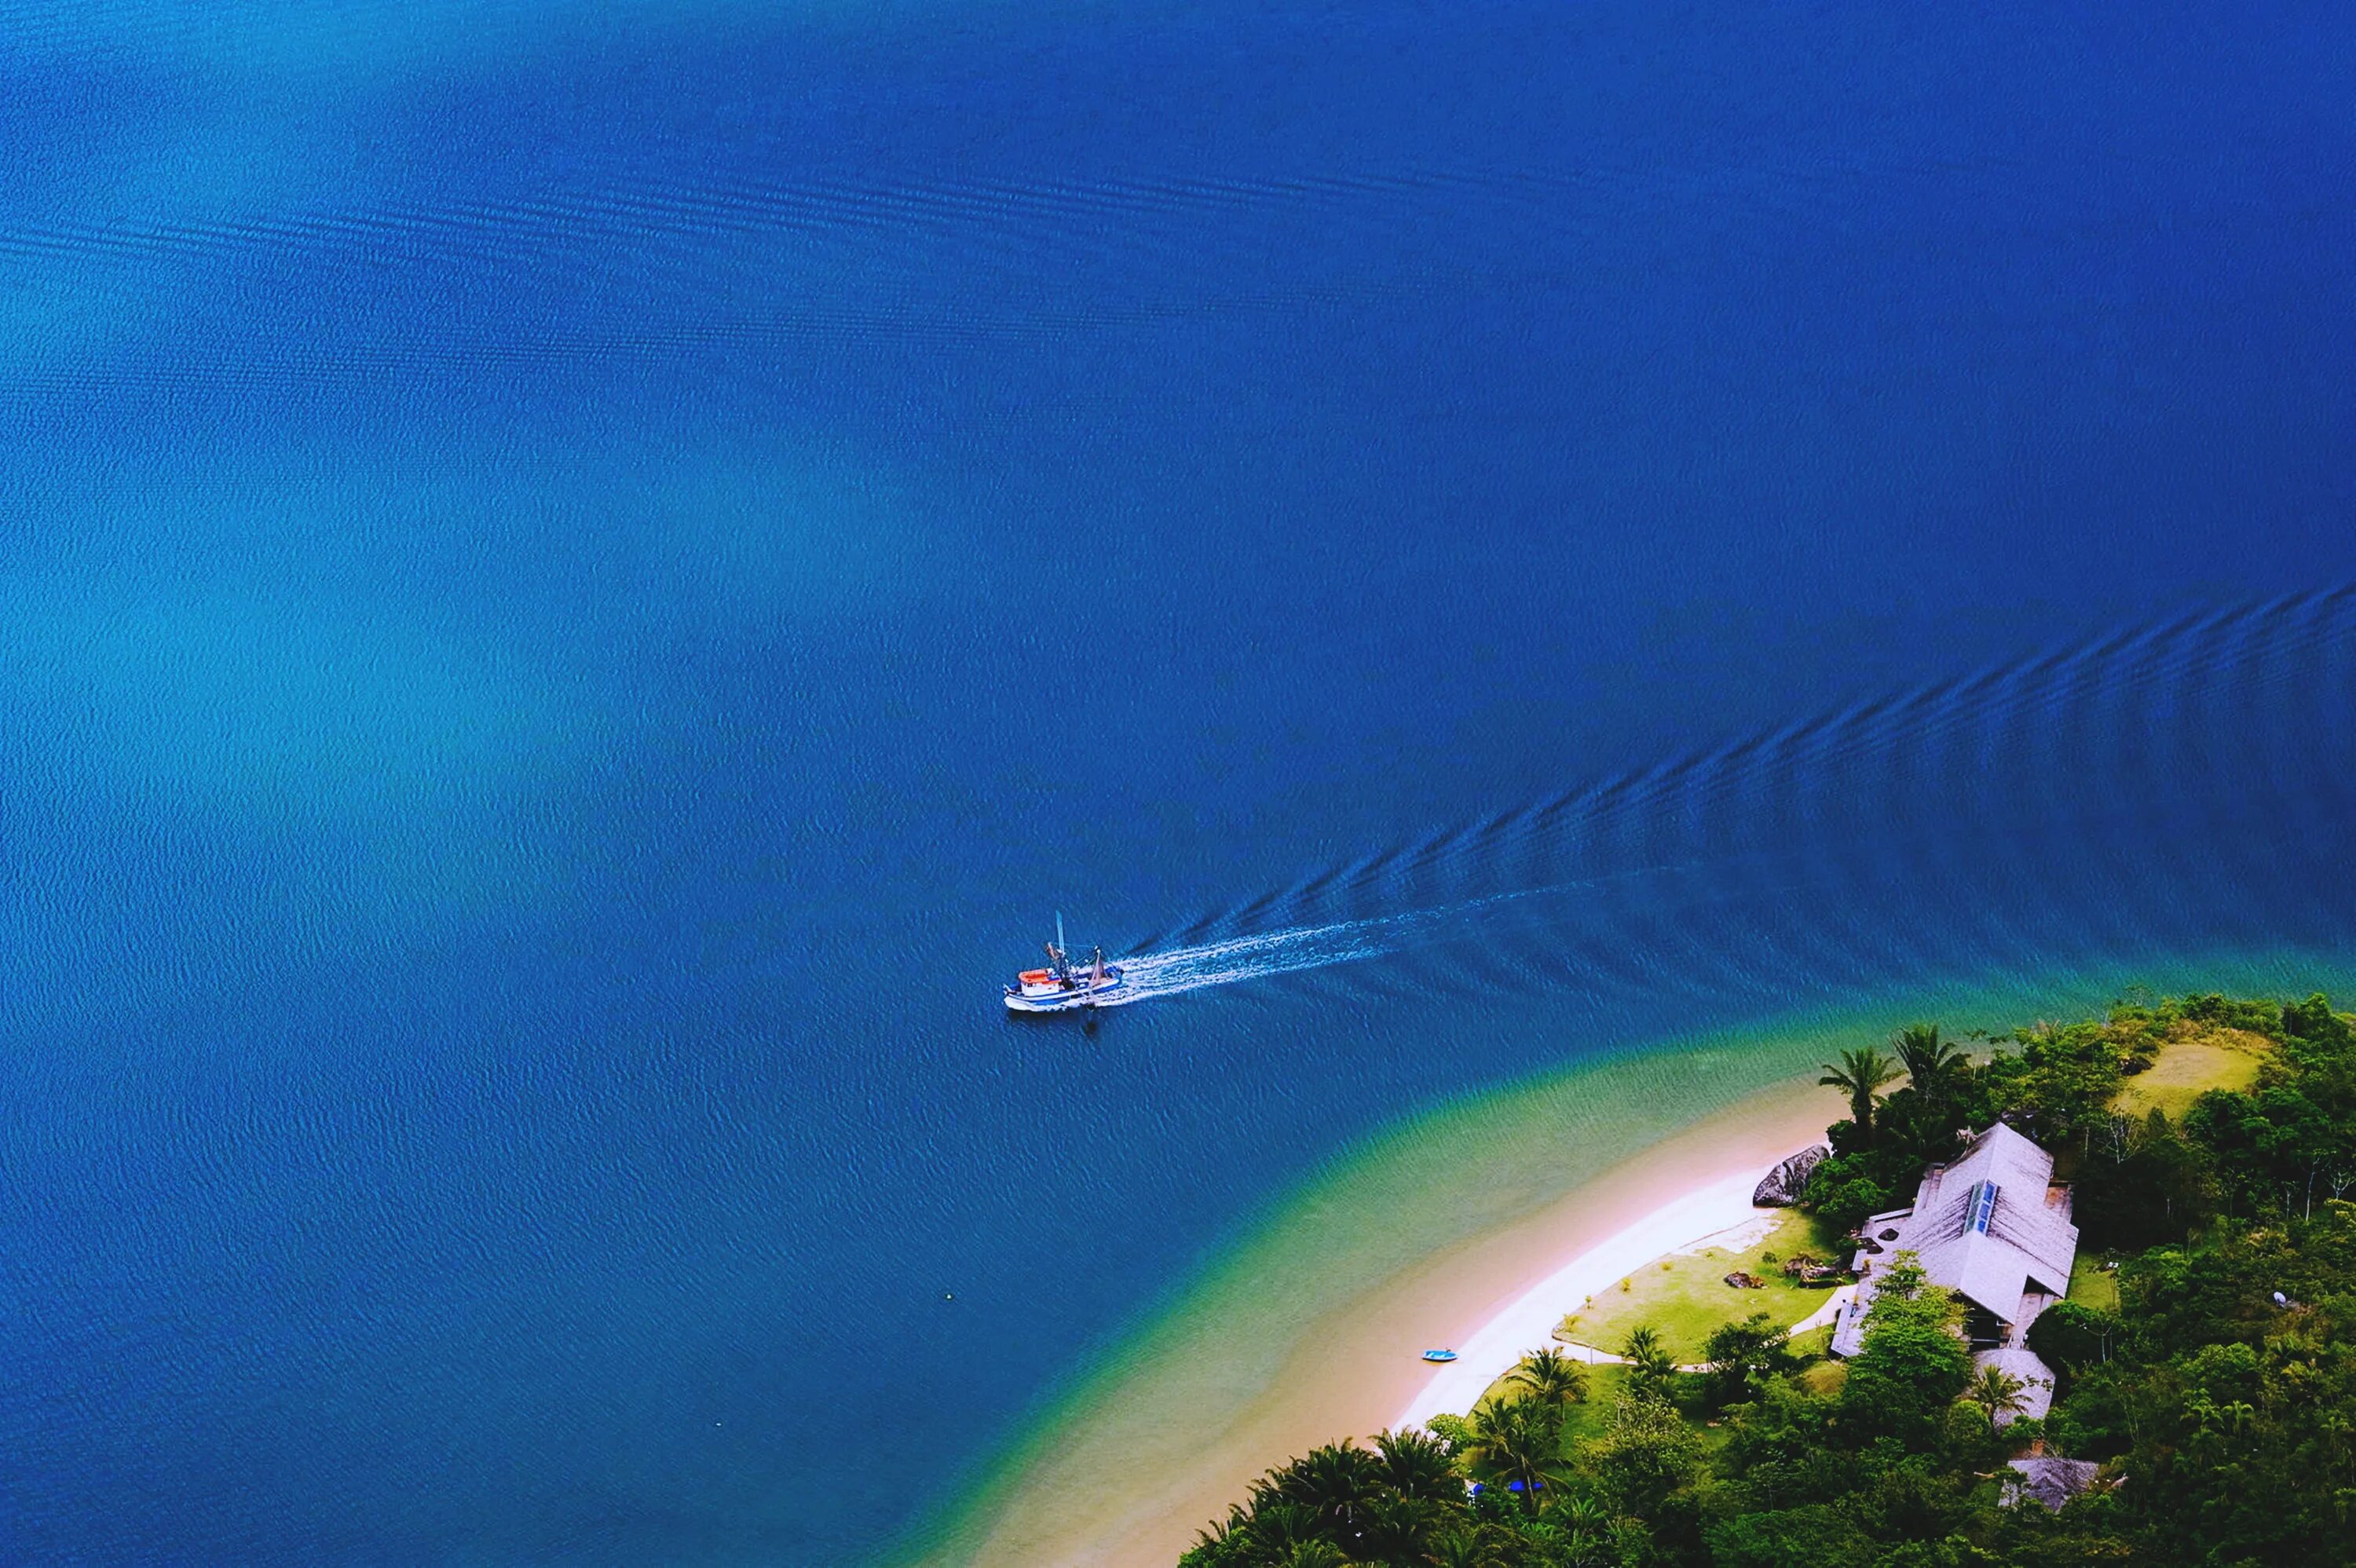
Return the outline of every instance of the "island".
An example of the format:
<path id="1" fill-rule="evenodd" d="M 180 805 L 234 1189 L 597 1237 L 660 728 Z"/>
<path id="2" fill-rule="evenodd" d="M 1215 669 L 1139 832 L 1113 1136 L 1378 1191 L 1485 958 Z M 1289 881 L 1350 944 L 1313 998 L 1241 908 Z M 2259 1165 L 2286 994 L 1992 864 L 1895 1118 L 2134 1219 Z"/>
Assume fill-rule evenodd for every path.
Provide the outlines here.
<path id="1" fill-rule="evenodd" d="M 1460 1398 L 1368 1438 L 1331 1442 L 1267 1472 L 1179 1559 L 1183 1568 L 1495 1568 L 1565 1564 L 1821 1565 L 2346 1563 L 2356 1492 L 2356 1021 L 2319 995 L 2290 1003 L 2207 994 L 2113 1007 L 2101 1018 L 1956 1042 L 1926 1023 L 1826 1064 L 1823 1082 L 1846 1102 L 1822 1144 L 1760 1174 L 1759 1208 L 1705 1234 L 1670 1233 L 1613 1280 L 1565 1269 L 1580 1289 L 1549 1335 Z"/>

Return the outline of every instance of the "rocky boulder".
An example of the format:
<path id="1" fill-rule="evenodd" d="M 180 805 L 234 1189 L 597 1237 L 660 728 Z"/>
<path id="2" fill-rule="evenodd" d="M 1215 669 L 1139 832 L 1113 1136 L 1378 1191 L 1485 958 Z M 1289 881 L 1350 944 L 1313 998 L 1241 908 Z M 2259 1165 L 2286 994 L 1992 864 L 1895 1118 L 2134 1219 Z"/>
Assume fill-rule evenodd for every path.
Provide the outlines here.
<path id="1" fill-rule="evenodd" d="M 1790 1206 L 1797 1201 L 1812 1171 L 1830 1152 L 1826 1145 L 1815 1145 L 1796 1153 L 1781 1162 L 1762 1179 L 1754 1191 L 1752 1200 L 1753 1205 L 1776 1207 Z"/>

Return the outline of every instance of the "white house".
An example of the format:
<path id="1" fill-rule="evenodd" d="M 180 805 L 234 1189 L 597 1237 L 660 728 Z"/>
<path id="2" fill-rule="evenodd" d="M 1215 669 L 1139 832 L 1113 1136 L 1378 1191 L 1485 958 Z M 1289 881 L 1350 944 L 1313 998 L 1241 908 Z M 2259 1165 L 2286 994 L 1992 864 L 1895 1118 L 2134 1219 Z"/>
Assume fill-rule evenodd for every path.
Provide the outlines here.
<path id="1" fill-rule="evenodd" d="M 2028 1328 L 2045 1307 L 2065 1296 L 2078 1243 L 2068 1186 L 2052 1183 L 2052 1157 L 2027 1137 L 1999 1123 L 1973 1137 L 1954 1162 L 1926 1170 L 1912 1207 L 1870 1217 L 1853 1265 L 1861 1276 L 1857 1294 L 1837 1318 L 1831 1349 L 1837 1355 L 1851 1356 L 1862 1346 L 1865 1320 L 1877 1284 L 1875 1270 L 1902 1250 L 1916 1253 L 1929 1283 L 1955 1291 L 1966 1307 L 1965 1331 L 1979 1362 L 1997 1364 L 2026 1383 L 2024 1414 L 2041 1416 L 2050 1409 L 2053 1373 L 2023 1342 Z"/>

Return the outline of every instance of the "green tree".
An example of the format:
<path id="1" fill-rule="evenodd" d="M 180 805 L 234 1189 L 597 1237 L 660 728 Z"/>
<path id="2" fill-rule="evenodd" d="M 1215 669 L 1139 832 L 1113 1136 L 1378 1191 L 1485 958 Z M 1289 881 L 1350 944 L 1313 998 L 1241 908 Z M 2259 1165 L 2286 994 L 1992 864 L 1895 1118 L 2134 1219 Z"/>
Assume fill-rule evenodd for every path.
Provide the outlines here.
<path id="1" fill-rule="evenodd" d="M 1290 1559 L 1297 1547 L 1310 1543 L 1327 1543 L 1322 1531 L 1325 1528 L 1313 1509 L 1298 1504 L 1271 1499 L 1263 1501 L 1251 1512 L 1248 1540 L 1253 1546 L 1262 1549 L 1269 1559 Z"/>
<path id="2" fill-rule="evenodd" d="M 1280 1568 L 1349 1568 L 1349 1559 L 1341 1549 L 1323 1540 L 1312 1540 L 1294 1543 L 1290 1553 L 1280 1560 Z"/>
<path id="3" fill-rule="evenodd" d="M 1868 1047 L 1841 1051 L 1839 1064 L 1823 1063 L 1824 1075 L 1818 1084 L 1838 1089 L 1848 1095 L 1852 1119 L 1863 1141 L 1869 1145 L 1872 1139 L 1873 1111 L 1880 1090 L 1900 1076 L 1898 1066 L 1877 1048 Z"/>
<path id="4" fill-rule="evenodd" d="M 1309 1509 L 1322 1530 L 1345 1535 L 1355 1531 L 1357 1509 L 1379 1489 L 1376 1457 L 1345 1438 L 1342 1443 L 1321 1447 L 1269 1475 L 1269 1488 L 1277 1499 Z"/>
<path id="5" fill-rule="evenodd" d="M 2122 1261 L 2115 1314 L 2058 1302 L 2039 1317 L 2028 1343 L 2066 1377 L 2040 1434 L 2069 1457 L 2099 1460 L 2126 1482 L 2062 1510 L 1998 1507 L 1988 1475 L 2024 1429 L 1994 1430 L 2025 1393 L 2018 1377 L 1976 1369 L 1956 1329 L 1961 1308 L 1907 1253 L 1877 1261 L 1877 1294 L 1860 1349 L 1832 1392 L 1779 1371 L 1789 1349 L 1763 1314 L 1710 1337 L 1713 1395 L 1730 1405 L 1715 1451 L 1664 1395 L 1670 1359 L 1651 1328 L 1630 1337 L 1630 1391 L 1560 1472 L 1562 1407 L 1539 1355 L 1500 1403 L 1376 1439 L 1372 1452 L 1342 1444 L 1271 1471 L 1183 1557 L 1185 1568 L 2061 1568 L 2092 1563 L 2344 1568 L 2356 1506 L 2356 1168 L 2340 1170 L 2334 1140 L 2356 1130 L 2356 1024 L 2319 997 L 2286 1008 L 2204 997 L 2114 1008 L 2104 1020 L 2022 1030 L 2022 1050 L 1983 1068 L 1936 1065 L 1873 1104 L 1873 1145 L 1840 1122 L 1829 1168 L 1849 1188 L 1910 1182 L 1940 1137 L 1994 1117 L 2072 1141 L 2079 1222 L 2136 1227 L 2158 1243 Z M 2245 1029 L 2273 1043 L 2251 1090 L 2211 1098 L 2179 1126 L 2116 1117 L 2103 1102 L 2125 1065 L 2147 1061 L 2189 1026 Z M 1944 1108 L 1921 1091 L 1946 1073 Z M 1468 1499 L 1466 1472 L 1492 1484 Z M 2231 1195 L 2221 1215 L 2203 1194 Z"/>
<path id="6" fill-rule="evenodd" d="M 2356 1051 L 2356 1021 L 2333 1010 L 2326 994 L 2317 991 L 2302 1002 L 2286 1005 L 2281 1008 L 2282 1029 L 2287 1039 L 2306 1046 L 2322 1046 L 2328 1052 L 2343 1056 Z M 2301 1051 L 2302 1065 L 2311 1065 L 2313 1058 Z"/>
<path id="7" fill-rule="evenodd" d="M 1501 1561 L 1478 1529 L 1460 1525 L 1437 1537 L 1431 1544 L 1427 1556 L 1431 1568 L 1502 1568 Z"/>
<path id="8" fill-rule="evenodd" d="M 1874 1166 L 1870 1156 L 1836 1156 L 1822 1160 L 1811 1174 L 1803 1195 L 1803 1204 L 1838 1232 L 1858 1231 L 1870 1215 L 1891 1209 L 1895 1199 L 1893 1189 L 1871 1173 Z"/>
<path id="9" fill-rule="evenodd" d="M 1750 1399 L 1771 1378 L 1791 1371 L 1796 1362 L 1789 1348 L 1789 1329 L 1774 1325 L 1767 1312 L 1752 1313 L 1744 1322 L 1721 1325 L 1708 1336 L 1704 1348 L 1713 1401 L 1722 1405 Z"/>
<path id="10" fill-rule="evenodd" d="M 1239 1506 L 1234 1506 L 1226 1521 L 1213 1521 L 1199 1532 L 1194 1545 L 1180 1557 L 1180 1568 L 1240 1568 L 1256 1551 L 1251 1515 Z"/>
<path id="11" fill-rule="evenodd" d="M 1961 1313 L 1950 1293 L 1928 1284 L 1914 1253 L 1901 1251 L 1883 1271 L 1867 1317 L 1862 1345 L 1851 1361 L 1841 1400 L 1843 1419 L 1858 1430 L 1919 1441 L 1936 1426 L 1937 1417 L 1959 1395 L 1971 1372 L 1970 1352 L 1954 1329 Z"/>
<path id="12" fill-rule="evenodd" d="M 2077 1373 L 2109 1360 L 2122 1324 L 2114 1314 L 2077 1302 L 2063 1300 L 2046 1307 L 2029 1327 L 2025 1341 L 2028 1348 L 2051 1366 L 2066 1372 Z"/>
<path id="13" fill-rule="evenodd" d="M 1622 1348 L 1622 1353 L 1631 1367 L 1630 1381 L 1632 1388 L 1641 1393 L 1653 1394 L 1665 1393 L 1668 1381 L 1676 1371 L 1676 1359 L 1663 1345 L 1656 1331 L 1648 1325 L 1643 1325 L 1631 1331 Z"/>
<path id="14" fill-rule="evenodd" d="M 1226 1521 L 1212 1523 L 1200 1533 L 1194 1545 L 1180 1558 L 1180 1568 L 1267 1568 L 1288 1562 L 1302 1544 L 1331 1545 L 1321 1532 L 1315 1516 L 1307 1509 L 1278 1499 L 1263 1487 L 1256 1487 L 1251 1508 L 1233 1508 Z"/>
<path id="15" fill-rule="evenodd" d="M 1427 1433 L 1410 1429 L 1379 1433 L 1374 1441 L 1375 1460 L 1372 1478 L 1376 1486 L 1404 1497 L 1436 1502 L 1460 1500 L 1463 1492 L 1462 1478 L 1457 1471 L 1449 1444 Z"/>
<path id="16" fill-rule="evenodd" d="M 2181 1240 L 2189 1228 L 2204 1224 L 2215 1209 L 2208 1152 L 2155 1108 L 2139 1122 L 2119 1115 L 2097 1121 L 2090 1147 L 2075 1175 L 2073 1220 L 2081 1229 L 2082 1247 L 2141 1250 Z"/>
<path id="17" fill-rule="evenodd" d="M 1550 1406 L 1582 1401 L 1587 1391 L 1587 1376 L 1583 1368 L 1556 1347 L 1546 1347 L 1529 1354 L 1510 1375 L 1512 1381 L 1528 1389 L 1530 1397 Z"/>
<path id="18" fill-rule="evenodd" d="M 2273 1212 L 2311 1219 L 2319 1196 L 2328 1199 L 2351 1186 L 2348 1177 L 2356 1174 L 2356 1118 L 2329 1104 L 2338 1095 L 2328 1071 L 2305 1072 L 2247 1093 L 2215 1092 L 2203 1095 L 2186 1115 L 2186 1129 L 2207 1147 L 2218 1167 L 2222 1186 L 2234 1213 Z"/>
<path id="19" fill-rule="evenodd" d="M 1965 1401 L 1979 1405 L 1986 1412 L 1991 1433 L 1997 1429 L 2004 1415 L 2019 1413 L 2027 1407 L 2027 1382 L 1993 1363 L 1980 1364 L 1965 1385 L 1962 1396 Z"/>
<path id="20" fill-rule="evenodd" d="M 1699 1464 L 1700 1445 L 1697 1435 L 1665 1399 L 1633 1394 L 1617 1402 L 1602 1434 L 1580 1444 L 1580 1463 L 1605 1501 L 1619 1514 L 1643 1519 L 1656 1511 L 1670 1494 L 1691 1482 Z"/>
<path id="21" fill-rule="evenodd" d="M 1371 1498 L 1363 1505 L 1350 1555 L 1362 1563 L 1394 1565 L 1398 1568 L 1422 1568 L 1440 1532 L 1443 1513 L 1439 1505 L 1428 1499 L 1383 1493 Z"/>
<path id="22" fill-rule="evenodd" d="M 2039 1025 L 2017 1031 L 2013 1038 L 2023 1046 L 2019 1055 L 1997 1054 L 1983 1073 L 2003 1115 L 2050 1149 L 2072 1139 L 2090 1148 L 2092 1125 L 2109 1116 L 2108 1104 L 2122 1083 L 2126 1051 L 2103 1023 L 2085 1022 L 2065 1026 Z"/>
<path id="23" fill-rule="evenodd" d="M 1750 1512 L 1711 1526 L 1707 1536 L 1713 1568 L 1828 1568 L 1834 1564 L 1874 1563 L 1874 1546 L 1848 1509 L 1817 1502 L 1787 1509 Z"/>
<path id="24" fill-rule="evenodd" d="M 1534 1502 L 1547 1478 L 1557 1471 L 1560 1428 L 1557 1414 L 1529 1400 L 1501 1403 L 1491 1401 L 1476 1408 L 1472 1416 L 1473 1456 L 1507 1484 L 1517 1483 L 1525 1499 Z"/>
<path id="25" fill-rule="evenodd" d="M 1944 1100 L 1950 1082 L 1966 1061 L 1964 1051 L 1942 1039 L 1940 1026 L 1935 1023 L 1915 1023 L 1902 1027 L 1892 1038 L 1891 1048 L 1917 1093 L 1934 1101 Z"/>
<path id="26" fill-rule="evenodd" d="M 1468 1451 L 1472 1442 L 1472 1426 L 1466 1417 L 1446 1413 L 1434 1414 L 1426 1424 L 1427 1430 L 1441 1444 L 1451 1457 Z"/>

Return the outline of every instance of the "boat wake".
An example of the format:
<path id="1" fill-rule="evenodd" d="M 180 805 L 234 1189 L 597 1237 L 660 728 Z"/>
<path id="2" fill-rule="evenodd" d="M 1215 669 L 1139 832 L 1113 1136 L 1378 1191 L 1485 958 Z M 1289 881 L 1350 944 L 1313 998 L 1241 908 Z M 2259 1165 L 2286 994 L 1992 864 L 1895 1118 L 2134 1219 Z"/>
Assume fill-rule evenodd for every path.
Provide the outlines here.
<path id="1" fill-rule="evenodd" d="M 2055 954 L 2136 955 L 2155 951 L 2343 939 L 2345 904 L 2332 894 L 2356 871 L 2343 832 L 2356 787 L 2356 585 L 2211 609 L 1828 712 L 1389 848 L 1144 942 L 1121 960 L 1126 1002 L 1421 951 L 1442 958 L 1418 979 L 1419 988 L 1569 984 L 1592 993 L 1801 998 L 1810 976 L 1922 977 L 1946 966 L 1985 973 L 2049 965 Z"/>
<path id="2" fill-rule="evenodd" d="M 1130 955 L 1119 960 L 1125 981 L 1115 1006 L 1156 997 L 1164 997 L 1241 981 L 1376 957 L 1397 951 L 1414 927 L 1437 923 L 1437 912 L 1375 918 L 1274 931 L 1162 952 Z"/>
<path id="3" fill-rule="evenodd" d="M 1696 864 L 1650 868 L 1610 877 L 1498 893 L 1433 908 L 1280 929 L 1125 956 L 1119 961 L 1125 982 L 1113 1006 L 1280 975 L 1359 962 L 1454 943 L 1473 944 L 1495 937 L 1504 924 L 1540 928 L 1566 936 L 1586 917 L 1621 907 L 1628 887 L 1642 882 L 1646 902 L 1663 908 L 1666 885 L 1688 882 L 1691 874 L 1725 869 Z"/>

